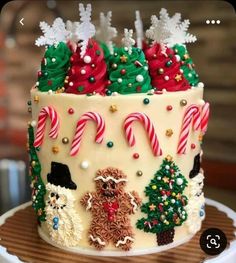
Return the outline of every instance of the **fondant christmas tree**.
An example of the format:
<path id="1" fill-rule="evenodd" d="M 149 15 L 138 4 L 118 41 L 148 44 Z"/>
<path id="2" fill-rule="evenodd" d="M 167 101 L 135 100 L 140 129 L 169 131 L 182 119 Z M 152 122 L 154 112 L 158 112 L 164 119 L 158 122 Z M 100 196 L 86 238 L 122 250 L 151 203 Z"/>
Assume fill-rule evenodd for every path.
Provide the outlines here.
<path id="1" fill-rule="evenodd" d="M 40 46 L 44 45 L 46 46 L 46 50 L 43 60 L 42 58 L 41 69 L 38 73 L 38 81 L 36 85 L 40 91 L 45 92 L 50 90 L 55 91 L 64 87 L 64 80 L 68 69 L 70 65 L 70 57 L 72 53 L 66 44 L 67 39 L 70 33 L 65 29 L 65 25 L 61 18 L 56 18 L 51 27 L 45 22 L 40 22 L 40 27 L 44 35 L 36 40 L 36 45 Z"/>
<path id="2" fill-rule="evenodd" d="M 70 70 L 68 71 L 68 75 L 65 80 L 65 90 L 67 93 L 80 94 L 88 94 L 97 93 L 104 94 L 107 83 L 107 70 L 106 63 L 104 59 L 103 51 L 96 41 L 92 38 L 95 34 L 95 28 L 91 21 L 91 5 L 87 4 L 86 10 L 81 3 L 79 6 L 81 21 L 76 31 L 77 36 L 80 41 L 77 48 L 76 52 L 72 55 L 70 60 L 71 64 Z"/>
<path id="3" fill-rule="evenodd" d="M 108 92 L 117 92 L 121 94 L 140 93 L 145 93 L 152 89 L 150 75 L 149 77 L 148 67 L 145 56 L 143 52 L 140 48 L 132 47 L 136 43 L 132 37 L 134 31 L 126 29 L 124 31 L 124 37 L 122 40 L 124 47 L 115 49 L 115 53 L 110 57 L 109 62 L 109 76 L 110 84 L 108 87 Z"/>
<path id="4" fill-rule="evenodd" d="M 146 36 L 152 40 L 153 42 L 151 47 L 145 50 L 146 60 L 147 58 L 149 66 L 149 70 L 152 80 L 152 84 L 157 90 L 178 91 L 183 91 L 189 89 L 190 85 L 183 75 L 183 71 L 180 67 L 181 65 L 179 61 L 180 60 L 179 56 L 175 56 L 174 51 L 166 46 L 170 37 L 170 33 L 166 26 L 168 19 L 168 17 L 162 8 L 160 12 L 160 20 L 155 16 L 151 16 L 151 26 L 146 32 Z"/>
<path id="5" fill-rule="evenodd" d="M 46 193 L 46 190 L 45 185 L 41 177 L 41 165 L 38 158 L 37 154 L 36 149 L 33 144 L 34 142 L 34 130 L 32 125 L 30 124 L 28 128 L 28 142 L 29 146 L 30 164 L 30 176 L 31 180 L 32 196 L 32 206 L 37 216 L 39 225 L 41 221 L 45 221 L 46 216 L 45 211 L 45 204 L 44 197 Z"/>
<path id="6" fill-rule="evenodd" d="M 116 28 L 111 26 L 112 11 L 108 11 L 106 16 L 104 13 L 100 13 L 100 24 L 99 29 L 96 34 L 96 38 L 97 38 L 104 52 L 104 56 L 106 61 L 108 61 L 110 55 L 114 53 L 114 49 L 112 39 L 116 37 L 117 36 L 117 32 Z"/>
<path id="7" fill-rule="evenodd" d="M 176 164 L 173 162 L 172 157 L 168 155 L 163 161 L 160 168 L 156 173 L 154 177 L 146 188 L 145 193 L 149 200 L 141 206 L 141 211 L 146 214 L 147 214 L 147 218 L 142 218 L 137 221 L 137 227 L 142 230 L 146 232 L 155 233 L 157 237 L 157 245 L 164 245 L 173 242 L 174 235 L 175 231 L 175 226 L 180 226 L 187 219 L 187 215 L 185 209 L 186 204 L 187 206 L 187 197 L 182 193 L 187 185 L 187 181 L 180 171 Z"/>
<path id="8" fill-rule="evenodd" d="M 171 47 L 180 58 L 181 62 L 181 68 L 186 79 L 187 79 L 191 86 L 197 86 L 198 82 L 199 82 L 198 75 L 195 70 L 194 68 L 195 66 L 187 50 L 186 45 L 187 43 L 191 43 L 197 41 L 196 36 L 193 35 L 187 32 L 188 28 L 189 28 L 190 22 L 188 19 L 181 21 L 181 15 L 180 13 L 176 13 L 172 16 L 174 17 L 169 17 L 169 14 L 168 14 L 166 9 L 162 9 L 162 13 L 164 13 L 166 17 L 167 22 L 166 23 L 166 29 L 169 31 L 170 35 L 167 41 L 168 46 Z"/>

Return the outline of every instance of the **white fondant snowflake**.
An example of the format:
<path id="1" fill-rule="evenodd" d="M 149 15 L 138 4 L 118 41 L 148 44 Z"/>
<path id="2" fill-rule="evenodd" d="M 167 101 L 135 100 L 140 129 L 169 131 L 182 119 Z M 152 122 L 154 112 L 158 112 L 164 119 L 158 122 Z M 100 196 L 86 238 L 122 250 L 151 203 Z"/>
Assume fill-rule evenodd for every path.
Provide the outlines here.
<path id="1" fill-rule="evenodd" d="M 166 30 L 168 30 L 170 34 L 170 36 L 167 40 L 167 44 L 171 47 L 175 45 L 175 44 L 179 44 L 184 45 L 182 44 L 194 42 L 197 40 L 196 36 L 193 35 L 187 32 L 188 29 L 190 24 L 190 21 L 187 19 L 183 21 L 181 21 L 181 14 L 179 13 L 175 13 L 171 18 L 169 15 L 166 9 L 162 8 L 163 12 L 167 18 L 166 25 L 165 24 Z"/>
<path id="2" fill-rule="evenodd" d="M 135 13 L 136 15 L 135 26 L 137 41 L 137 47 L 141 49 L 142 49 L 142 42 L 144 38 L 143 28 L 143 24 L 141 18 L 139 9 L 138 11 L 137 9 Z"/>
<path id="3" fill-rule="evenodd" d="M 81 40 L 80 47 L 81 47 L 81 51 L 80 54 L 82 58 L 85 54 L 87 46 L 89 39 L 93 37 L 95 35 L 96 29 L 95 31 L 95 27 L 91 22 L 91 10 L 92 12 L 91 4 L 87 4 L 87 5 L 86 9 L 83 4 L 80 3 L 79 5 L 80 17 L 80 23 L 77 28 L 76 33 L 75 33 L 79 40 Z"/>
<path id="4" fill-rule="evenodd" d="M 128 53 L 131 54 L 132 52 L 132 47 L 135 43 L 135 41 L 132 37 L 133 35 L 133 31 L 132 29 L 128 30 L 126 27 L 124 30 L 124 38 L 122 38 L 122 42 L 125 48 L 127 48 Z"/>
<path id="5" fill-rule="evenodd" d="M 167 40 L 170 36 L 170 32 L 167 30 L 166 25 L 166 24 L 168 20 L 168 15 L 165 11 L 165 9 L 161 9 L 160 13 L 160 17 L 158 20 L 158 17 L 154 15 L 151 16 L 151 24 L 150 28 L 146 31 L 146 36 L 152 40 L 153 40 L 153 43 L 158 43 L 162 45 L 163 47 L 167 42 Z"/>
<path id="6" fill-rule="evenodd" d="M 79 40 L 77 35 L 76 34 L 77 29 L 79 25 L 79 22 L 73 22 L 69 20 L 67 20 L 66 25 L 66 30 L 69 32 L 68 39 L 69 40 L 77 42 Z"/>
<path id="7" fill-rule="evenodd" d="M 104 13 L 100 13 L 100 27 L 96 35 L 98 40 L 105 43 L 107 46 L 111 54 L 113 54 L 114 53 L 112 39 L 117 36 L 117 32 L 116 28 L 111 26 L 111 23 L 112 13 L 110 10 L 105 17 Z"/>
<path id="8" fill-rule="evenodd" d="M 39 37 L 35 42 L 36 45 L 38 46 L 57 45 L 61 42 L 66 42 L 67 39 L 70 33 L 66 30 L 65 25 L 65 24 L 61 18 L 56 18 L 53 23 L 52 26 L 49 25 L 45 22 L 40 22 L 40 27 L 44 35 Z"/>

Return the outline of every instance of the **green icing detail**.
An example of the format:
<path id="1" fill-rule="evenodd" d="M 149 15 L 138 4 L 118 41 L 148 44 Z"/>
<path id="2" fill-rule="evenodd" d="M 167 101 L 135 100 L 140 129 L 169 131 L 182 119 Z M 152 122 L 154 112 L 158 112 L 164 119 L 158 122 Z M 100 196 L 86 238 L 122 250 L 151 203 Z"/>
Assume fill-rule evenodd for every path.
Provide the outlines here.
<path id="1" fill-rule="evenodd" d="M 149 73 L 147 64 L 144 53 L 141 49 L 133 47 L 131 56 L 124 48 L 114 48 L 114 55 L 111 55 L 109 59 L 108 72 L 111 83 L 108 87 L 109 90 L 113 92 L 117 92 L 121 94 L 143 93 L 147 93 L 152 88 L 151 83 L 151 79 Z M 136 80 L 137 75 L 141 75 L 144 79 L 141 83 Z M 120 59 L 123 56 L 127 57 L 126 63 Z M 126 70 L 126 74 L 122 75 L 121 72 L 122 68 Z M 117 67 L 114 69 L 112 68 L 112 64 L 117 64 Z M 121 78 L 122 82 L 117 81 Z"/>
<path id="2" fill-rule="evenodd" d="M 31 163 L 30 170 L 30 174 L 32 189 L 32 206 L 37 216 L 38 220 L 38 222 L 45 221 L 46 219 L 45 208 L 45 204 L 44 197 L 46 193 L 46 189 L 42 179 L 41 176 L 41 165 L 37 155 L 36 149 L 33 145 L 34 141 L 34 130 L 33 128 L 30 124 L 28 128 L 29 142 L 29 147 L 30 165 Z M 36 164 L 32 165 L 32 163 L 33 162 Z"/>
<path id="3" fill-rule="evenodd" d="M 82 92 L 84 89 L 84 87 L 82 86 L 80 86 L 76 89 L 80 92 Z"/>
<path id="4" fill-rule="evenodd" d="M 47 92 L 49 90 L 55 91 L 60 88 L 64 87 L 64 82 L 68 69 L 70 65 L 70 58 L 72 54 L 72 53 L 65 43 L 61 42 L 56 46 L 58 47 L 52 46 L 48 47 L 48 48 L 45 53 L 44 58 L 42 61 L 41 66 L 41 71 L 42 75 L 38 77 L 39 86 L 38 84 L 38 89 L 43 92 Z M 44 62 L 46 59 L 46 65 Z"/>
<path id="5" fill-rule="evenodd" d="M 103 42 L 99 42 L 99 44 L 103 51 L 105 60 L 108 65 L 109 61 L 109 58 L 111 54 L 110 55 L 110 51 L 107 45 Z"/>
<path id="6" fill-rule="evenodd" d="M 164 231 L 172 229 L 176 226 L 180 226 L 187 218 L 187 214 L 184 208 L 187 204 L 188 201 L 186 196 L 182 194 L 184 190 L 187 185 L 187 181 L 180 171 L 176 164 L 172 161 L 165 158 L 162 163 L 160 169 L 156 173 L 153 178 L 145 189 L 145 193 L 149 200 L 147 203 L 143 203 L 141 207 L 141 211 L 146 214 L 147 214 L 147 218 L 142 218 L 138 220 L 136 224 L 137 228 L 145 231 L 146 232 L 156 233 L 160 233 Z M 183 181 L 181 185 L 177 185 L 177 178 Z M 168 182 L 163 181 L 163 177 L 165 181 L 166 180 L 174 180 Z M 161 191 L 165 191 L 164 195 Z M 170 170 L 173 169 L 173 174 Z M 168 166 L 170 169 L 166 169 Z M 162 190 L 159 190 L 161 186 Z M 169 204 L 165 204 L 166 201 Z M 170 182 L 171 182 L 171 188 L 170 186 Z M 154 209 L 152 206 L 154 204 Z M 150 205 L 152 208 L 150 210 Z M 166 225 L 166 221 L 168 222 Z"/>
<path id="7" fill-rule="evenodd" d="M 197 85 L 199 82 L 198 74 L 196 72 L 193 66 L 194 63 L 189 55 L 187 50 L 185 46 L 177 44 L 175 45 L 174 45 L 173 49 L 176 53 L 177 50 L 177 53 L 180 57 L 181 61 L 185 62 L 184 63 L 181 67 L 181 68 L 183 71 L 184 77 L 187 79 L 191 86 L 197 86 Z M 187 59 L 183 56 L 187 55 L 188 57 Z"/>

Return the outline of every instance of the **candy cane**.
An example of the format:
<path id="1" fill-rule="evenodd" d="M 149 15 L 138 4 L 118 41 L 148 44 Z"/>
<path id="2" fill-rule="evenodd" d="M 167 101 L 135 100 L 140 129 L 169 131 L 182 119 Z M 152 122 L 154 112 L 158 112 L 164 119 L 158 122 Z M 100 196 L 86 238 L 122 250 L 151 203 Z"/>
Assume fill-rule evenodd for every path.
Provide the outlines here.
<path id="1" fill-rule="evenodd" d="M 42 108 L 39 114 L 37 128 L 36 137 L 34 143 L 34 147 L 40 147 L 38 146 L 42 145 L 45 131 L 46 125 L 46 121 L 48 117 L 50 118 L 51 122 L 51 126 L 49 134 L 49 137 L 54 139 L 57 138 L 59 130 L 60 123 L 59 120 L 58 115 L 56 111 L 53 107 L 49 106 Z"/>
<path id="2" fill-rule="evenodd" d="M 100 143 L 102 143 L 104 136 L 105 128 L 105 124 L 104 120 L 98 113 L 92 112 L 88 112 L 84 114 L 83 114 L 79 120 L 77 124 L 75 135 L 73 140 L 72 143 L 70 154 L 71 156 L 75 156 L 78 152 L 79 151 L 83 133 L 84 132 L 87 121 L 91 120 L 97 123 L 97 130 L 95 140 L 95 142 Z"/>
<path id="3" fill-rule="evenodd" d="M 186 110 L 184 116 L 181 130 L 180 135 L 177 151 L 178 154 L 183 154 L 186 152 L 186 148 L 188 136 L 190 131 L 191 121 L 194 130 L 198 130 L 200 128 L 201 124 L 200 112 L 198 106 L 193 104 L 194 105 L 190 105 Z M 193 119 L 193 123 L 192 121 Z"/>
<path id="4" fill-rule="evenodd" d="M 160 147 L 157 135 L 155 131 L 153 123 L 151 121 L 147 115 L 143 113 L 141 113 L 135 112 L 137 113 L 133 113 L 129 114 L 125 120 L 124 124 L 125 134 L 129 144 L 131 147 L 135 145 L 135 138 L 132 126 L 132 123 L 135 121 L 139 121 L 143 124 L 145 129 L 148 134 L 148 135 L 151 145 L 154 155 L 154 156 L 158 156 L 162 155 L 162 150 Z"/>
<path id="5" fill-rule="evenodd" d="M 203 133 L 204 134 L 206 133 L 208 125 L 209 116 L 210 108 L 209 110 L 210 105 L 207 101 L 202 107 L 201 116 L 201 130 Z"/>

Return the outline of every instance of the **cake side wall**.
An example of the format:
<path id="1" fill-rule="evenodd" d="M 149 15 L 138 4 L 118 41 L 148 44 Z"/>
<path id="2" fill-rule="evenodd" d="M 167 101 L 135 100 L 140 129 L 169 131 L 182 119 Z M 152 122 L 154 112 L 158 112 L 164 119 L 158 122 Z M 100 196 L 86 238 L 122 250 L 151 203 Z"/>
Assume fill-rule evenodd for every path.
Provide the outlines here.
<path id="1" fill-rule="evenodd" d="M 88 235 L 87 230 L 89 229 L 91 220 L 91 213 L 83 208 L 79 202 L 86 192 L 95 192 L 95 186 L 94 179 L 97 170 L 112 167 L 122 170 L 127 176 L 128 181 L 124 191 L 137 191 L 143 202 L 147 201 L 144 191 L 145 187 L 149 184 L 155 173 L 160 167 L 163 160 L 167 155 L 171 155 L 184 176 L 189 180 L 189 173 L 193 167 L 193 162 L 194 158 L 201 150 L 199 139 L 200 131 L 193 131 L 191 128 L 188 140 L 186 154 L 177 154 L 177 147 L 184 113 L 187 107 L 192 104 L 200 105 L 203 95 L 203 89 L 197 88 L 183 92 L 167 93 L 160 95 L 145 96 L 139 94 L 122 96 L 120 95 L 107 97 L 95 96 L 80 96 L 65 94 L 54 94 L 40 93 L 33 89 L 31 93 L 32 99 L 32 120 L 37 121 L 40 110 L 46 106 L 51 106 L 57 111 L 60 121 L 60 127 L 57 139 L 53 139 L 49 138 L 48 134 L 50 123 L 48 118 L 43 143 L 40 148 L 38 156 L 42 166 L 42 177 L 46 185 L 47 182 L 47 175 L 51 169 L 51 162 L 57 162 L 65 164 L 69 167 L 73 183 L 77 184 L 77 189 L 72 191 L 75 198 L 75 208 L 81 219 L 84 230 L 78 246 L 91 248 L 88 242 Z M 129 114 L 136 112 L 145 113 L 150 119 L 153 124 L 163 152 L 162 156 L 154 156 L 147 133 L 141 123 L 136 121 L 132 123 L 136 140 L 136 144 L 132 147 L 129 146 L 125 137 L 124 127 L 124 120 Z M 94 121 L 87 121 L 83 135 L 80 150 L 76 156 L 70 156 L 70 150 L 72 141 L 75 134 L 76 125 L 82 114 L 88 112 L 95 112 L 100 114 L 104 118 L 106 126 L 104 141 L 100 144 L 94 142 L 96 134 L 96 125 Z M 135 237 L 133 248 L 156 247 L 156 234 L 146 233 L 136 228 L 136 224 L 137 220 L 144 216 L 139 209 L 137 213 L 130 216 Z M 175 228 L 175 237 L 174 242 L 188 235 L 188 229 L 185 223 L 181 226 Z M 80 168 L 83 161 L 86 161 L 88 165 L 87 169 Z M 70 143 L 64 144 L 61 140 L 68 137 Z M 166 131 L 171 129 L 173 133 L 170 137 L 166 135 Z M 180 103 L 183 99 L 187 101 L 187 105 L 183 106 Z M 184 194 L 189 197 L 189 188 L 187 187 Z M 118 111 L 111 111 L 110 106 L 115 106 Z M 137 152 L 140 158 L 136 159 L 132 155 Z M 149 103 L 145 105 L 143 101 L 145 98 L 149 99 Z M 107 142 L 113 142 L 113 147 L 108 147 Z M 67 113 L 70 108 L 74 110 L 73 114 Z M 167 110 L 168 105 L 172 105 L 172 111 Z M 141 171 L 143 176 L 137 176 L 137 171 Z M 52 151 L 53 147 L 57 149 L 57 153 Z M 196 147 L 191 149 L 192 142 Z M 38 101 L 33 100 L 38 95 Z M 114 248 L 111 244 L 108 248 Z M 145 237 L 145 244 L 143 241 Z"/>

